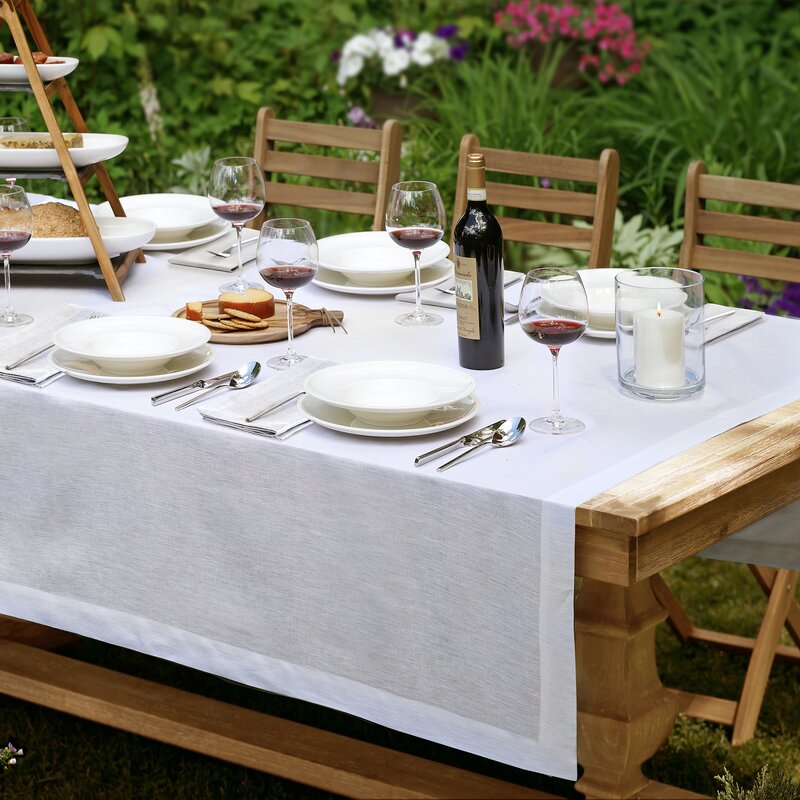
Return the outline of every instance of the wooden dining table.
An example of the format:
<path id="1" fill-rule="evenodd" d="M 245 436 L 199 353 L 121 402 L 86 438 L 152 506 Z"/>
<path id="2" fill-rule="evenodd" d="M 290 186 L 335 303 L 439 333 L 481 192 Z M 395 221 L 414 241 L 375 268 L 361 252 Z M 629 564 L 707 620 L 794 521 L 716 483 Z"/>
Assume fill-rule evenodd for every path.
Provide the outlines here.
<path id="1" fill-rule="evenodd" d="M 583 772 L 575 787 L 589 798 L 690 797 L 699 795 L 649 780 L 642 771 L 642 765 L 664 744 L 679 711 L 676 696 L 659 682 L 654 631 L 666 615 L 653 592 L 650 578 L 800 497 L 800 404 L 799 400 L 725 432 L 626 481 L 580 505 L 576 515 L 576 576 L 582 579 L 575 607 L 578 714 L 578 756 Z M 0 620 L 0 689 L 4 694 L 187 749 L 215 755 L 230 762 L 354 798 L 530 798 L 551 796 L 542 792 L 206 698 L 68 658 L 51 649 L 66 637 L 58 631 L 7 617 Z"/>

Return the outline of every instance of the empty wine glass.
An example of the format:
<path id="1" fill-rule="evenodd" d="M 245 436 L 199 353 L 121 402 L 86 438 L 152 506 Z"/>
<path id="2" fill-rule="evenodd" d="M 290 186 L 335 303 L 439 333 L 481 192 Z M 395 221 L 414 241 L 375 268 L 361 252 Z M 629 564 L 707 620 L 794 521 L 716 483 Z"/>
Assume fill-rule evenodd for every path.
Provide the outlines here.
<path id="1" fill-rule="evenodd" d="M 284 290 L 287 306 L 287 329 L 288 347 L 285 355 L 268 360 L 267 365 L 275 369 L 287 369 L 305 358 L 293 349 L 293 297 L 295 290 L 309 283 L 317 273 L 319 258 L 319 248 L 311 225 L 306 219 L 288 218 L 267 220 L 261 228 L 257 249 L 257 264 L 261 276 L 268 285 Z"/>
<path id="2" fill-rule="evenodd" d="M 208 195 L 213 211 L 221 218 L 231 223 L 236 231 L 237 242 L 238 264 L 235 280 L 220 287 L 220 292 L 232 292 L 243 293 L 249 288 L 262 288 L 259 284 L 251 283 L 245 280 L 241 248 L 241 230 L 245 223 L 259 215 L 263 210 L 265 202 L 265 187 L 262 170 L 254 159 L 246 157 L 228 157 L 216 161 L 209 180 Z"/>
<path id="3" fill-rule="evenodd" d="M 422 181 L 408 181 L 394 184 L 389 197 L 385 218 L 386 230 L 397 244 L 412 251 L 414 262 L 415 288 L 415 307 L 412 312 L 398 316 L 396 323 L 407 326 L 427 326 L 441 324 L 442 316 L 424 311 L 421 301 L 421 282 L 419 261 L 422 250 L 438 243 L 443 236 L 445 221 L 444 206 L 437 187 L 434 183 Z"/>
<path id="4" fill-rule="evenodd" d="M 541 268 L 528 272 L 523 283 L 519 306 L 519 319 L 521 328 L 531 339 L 548 347 L 552 357 L 553 410 L 549 416 L 533 420 L 528 427 L 539 432 L 553 434 L 565 434 L 583 431 L 585 427 L 580 420 L 563 417 L 560 410 L 558 372 L 558 358 L 561 347 L 580 338 L 586 329 L 588 321 L 588 304 L 585 290 L 577 271 L 557 268 Z"/>
<path id="5" fill-rule="evenodd" d="M 0 133 L 21 132 L 28 132 L 30 129 L 27 120 L 21 117 L 0 117 Z"/>
<path id="6" fill-rule="evenodd" d="M 24 325 L 33 321 L 30 315 L 17 313 L 13 308 L 11 294 L 10 258 L 12 252 L 24 247 L 32 237 L 33 223 L 32 210 L 24 189 L 18 186 L 0 185 L 0 255 L 2 253 L 6 294 L 5 307 L 0 320 L 0 326 L 10 327 Z"/>

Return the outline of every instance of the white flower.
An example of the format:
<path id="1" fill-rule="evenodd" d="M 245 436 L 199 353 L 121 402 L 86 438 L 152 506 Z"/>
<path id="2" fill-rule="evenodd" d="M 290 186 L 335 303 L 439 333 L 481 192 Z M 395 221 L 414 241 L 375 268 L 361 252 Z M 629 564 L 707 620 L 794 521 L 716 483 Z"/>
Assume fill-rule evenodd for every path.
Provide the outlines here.
<path id="1" fill-rule="evenodd" d="M 372 56 L 376 53 L 376 46 L 375 42 L 371 36 L 359 34 L 348 40 L 343 47 L 342 52 L 342 57 L 355 56 L 363 58 L 368 58 Z"/>
<path id="2" fill-rule="evenodd" d="M 427 32 L 421 32 L 412 45 L 411 59 L 415 64 L 425 67 L 430 65 L 435 61 L 446 59 L 449 55 L 449 48 L 446 41 Z"/>
<path id="3" fill-rule="evenodd" d="M 383 71 L 385 75 L 390 76 L 398 75 L 406 69 L 411 64 L 411 58 L 408 52 L 402 49 L 394 50 L 383 57 Z"/>
<path id="4" fill-rule="evenodd" d="M 372 37 L 377 53 L 382 59 L 384 58 L 395 49 L 394 40 L 392 36 L 387 31 L 379 29 L 372 30 Z"/>
<path id="5" fill-rule="evenodd" d="M 337 75 L 337 83 L 341 86 L 345 85 L 349 78 L 357 76 L 363 68 L 364 64 L 364 59 L 360 56 L 353 55 L 347 56 L 343 55 L 340 60 Z"/>

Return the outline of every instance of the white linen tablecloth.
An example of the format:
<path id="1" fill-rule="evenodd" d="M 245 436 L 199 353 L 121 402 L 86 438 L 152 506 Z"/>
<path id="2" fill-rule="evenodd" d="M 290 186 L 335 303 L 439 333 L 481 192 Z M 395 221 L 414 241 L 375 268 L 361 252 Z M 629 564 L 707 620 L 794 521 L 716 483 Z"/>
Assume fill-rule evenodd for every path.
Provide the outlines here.
<path id="1" fill-rule="evenodd" d="M 563 410 L 586 421 L 586 433 L 562 438 L 529 433 L 513 448 L 492 449 L 438 475 L 433 463 L 416 469 L 412 458 L 461 433 L 462 429 L 410 440 L 354 437 L 313 426 L 282 443 L 205 422 L 194 407 L 177 413 L 172 403 L 152 408 L 149 397 L 173 385 L 108 386 L 64 378 L 43 389 L 0 383 L 3 457 L 0 533 L 7 543 L 0 566 L 0 612 L 59 627 L 360 716 L 409 733 L 531 770 L 574 779 L 576 714 L 573 634 L 574 508 L 582 501 L 702 440 L 800 397 L 800 323 L 772 318 L 708 347 L 708 385 L 703 395 L 674 404 L 649 402 L 628 396 L 617 387 L 614 342 L 586 338 L 563 349 L 560 366 Z M 413 330 L 393 323 L 403 306 L 392 298 L 337 294 L 311 286 L 297 292 L 297 303 L 343 310 L 350 335 L 317 328 L 296 339 L 298 351 L 339 362 L 394 358 L 458 365 L 455 313 L 444 310 L 444 325 Z M 123 286 L 128 302 L 111 303 L 103 286 L 15 286 L 15 306 L 35 316 L 71 302 L 117 314 L 170 313 L 189 301 L 215 298 L 221 275 L 168 264 L 167 253 L 135 266 Z M 539 416 L 551 410 L 550 355 L 513 325 L 506 330 L 506 368 L 475 375 L 481 410 L 466 431 L 510 415 Z M 200 376 L 210 376 L 282 353 L 286 342 L 249 346 L 215 345 L 217 359 Z"/>

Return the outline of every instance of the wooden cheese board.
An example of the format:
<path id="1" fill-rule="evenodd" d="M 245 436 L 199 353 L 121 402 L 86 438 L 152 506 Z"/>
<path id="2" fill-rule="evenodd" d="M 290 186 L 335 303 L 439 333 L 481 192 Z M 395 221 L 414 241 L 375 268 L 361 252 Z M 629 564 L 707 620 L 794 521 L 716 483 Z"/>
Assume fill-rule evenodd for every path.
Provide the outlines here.
<path id="1" fill-rule="evenodd" d="M 253 344 L 283 340 L 287 339 L 288 328 L 287 321 L 287 301 L 275 299 L 275 315 L 267 319 L 269 327 L 260 329 L 231 331 L 213 330 L 209 341 L 213 343 L 228 344 Z M 297 336 L 314 327 L 325 327 L 330 325 L 321 309 L 312 309 L 294 302 L 293 309 L 293 335 Z M 219 314 L 219 308 L 217 300 L 203 301 L 203 314 Z M 339 324 L 343 320 L 344 314 L 341 310 L 328 310 L 328 314 Z M 186 319 L 186 310 L 184 306 L 171 315 L 176 317 Z"/>

